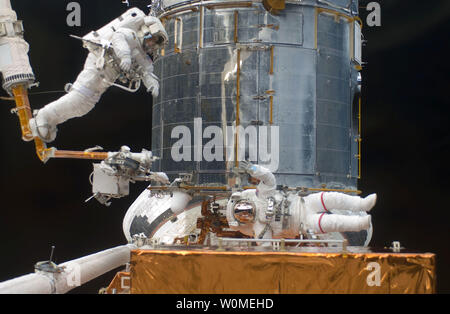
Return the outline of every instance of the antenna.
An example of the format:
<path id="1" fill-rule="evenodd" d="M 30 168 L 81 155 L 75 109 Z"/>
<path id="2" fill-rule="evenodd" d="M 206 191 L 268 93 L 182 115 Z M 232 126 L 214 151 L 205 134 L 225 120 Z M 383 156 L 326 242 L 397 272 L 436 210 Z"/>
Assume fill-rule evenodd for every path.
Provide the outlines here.
<path id="1" fill-rule="evenodd" d="M 35 271 L 41 271 L 49 273 L 59 273 L 63 271 L 63 267 L 59 267 L 52 261 L 53 259 L 54 254 L 55 246 L 51 245 L 51 252 L 50 257 L 48 261 L 44 261 L 38 262 L 34 265 Z"/>
<path id="2" fill-rule="evenodd" d="M 49 261 L 52 262 L 54 252 L 55 246 L 51 246 L 51 252 L 50 256 Z"/>

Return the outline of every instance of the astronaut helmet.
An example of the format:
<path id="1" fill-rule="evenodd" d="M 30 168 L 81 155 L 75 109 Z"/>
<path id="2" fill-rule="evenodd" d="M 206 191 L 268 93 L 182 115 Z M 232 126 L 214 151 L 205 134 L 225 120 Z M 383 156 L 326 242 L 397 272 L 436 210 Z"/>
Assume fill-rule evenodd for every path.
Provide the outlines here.
<path id="1" fill-rule="evenodd" d="M 241 200 L 236 201 L 233 207 L 233 215 L 236 220 L 241 224 L 251 223 L 254 222 L 256 215 L 256 206 L 254 202 L 245 199 L 241 199 Z"/>
<path id="2" fill-rule="evenodd" d="M 138 33 L 142 45 L 144 50 L 149 53 L 156 49 L 162 48 L 166 44 L 168 40 L 168 36 L 163 26 L 158 19 L 152 20 L 147 21 L 145 25 L 143 25 Z"/>

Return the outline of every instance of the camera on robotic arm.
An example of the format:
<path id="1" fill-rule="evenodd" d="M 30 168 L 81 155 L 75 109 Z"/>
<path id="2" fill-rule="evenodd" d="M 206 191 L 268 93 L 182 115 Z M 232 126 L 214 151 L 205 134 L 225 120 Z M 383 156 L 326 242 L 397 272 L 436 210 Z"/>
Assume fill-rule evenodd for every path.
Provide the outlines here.
<path id="1" fill-rule="evenodd" d="M 160 182 L 167 185 L 170 181 L 165 173 L 151 172 L 152 163 L 159 158 L 152 155 L 152 152 L 143 149 L 141 153 L 132 153 L 129 147 L 122 146 L 120 152 L 113 152 L 108 154 L 108 158 L 99 163 L 93 163 L 94 170 L 91 175 L 90 179 L 92 186 L 93 196 L 86 200 L 86 202 L 94 198 L 104 205 L 109 206 L 112 198 L 121 198 L 129 195 L 129 183 L 139 181 L 153 181 Z"/>

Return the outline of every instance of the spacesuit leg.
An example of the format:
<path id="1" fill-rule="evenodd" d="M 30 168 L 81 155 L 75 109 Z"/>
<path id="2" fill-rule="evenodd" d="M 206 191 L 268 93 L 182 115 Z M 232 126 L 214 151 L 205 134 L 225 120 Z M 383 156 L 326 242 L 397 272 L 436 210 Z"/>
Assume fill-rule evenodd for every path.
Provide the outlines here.
<path id="1" fill-rule="evenodd" d="M 337 210 L 346 210 L 358 212 L 358 211 L 362 211 L 369 212 L 376 203 L 376 194 L 372 194 L 364 198 L 357 196 L 351 196 L 343 193 L 333 192 L 323 192 L 309 195 L 305 198 L 306 205 L 315 212 L 330 211 L 334 209 Z"/>
<path id="2" fill-rule="evenodd" d="M 50 142 L 55 139 L 57 130 L 56 126 L 72 118 L 83 116 L 93 109 L 95 105 L 100 99 L 101 95 L 109 88 L 110 84 L 105 81 L 114 82 L 118 75 L 113 69 L 98 70 L 95 66 L 95 62 L 96 58 L 93 54 L 89 54 L 83 70 L 78 76 L 70 91 L 65 95 L 57 100 L 47 105 L 38 112 L 35 118 L 30 120 L 30 126 L 35 136 L 40 136 L 45 142 Z"/>
<path id="3" fill-rule="evenodd" d="M 310 215 L 307 219 L 307 225 L 309 229 L 316 233 L 341 232 L 357 231 L 366 230 L 370 228 L 371 220 L 371 215 L 361 216 L 352 216 L 333 214 L 329 214 L 323 213 L 321 214 L 314 214 Z"/>

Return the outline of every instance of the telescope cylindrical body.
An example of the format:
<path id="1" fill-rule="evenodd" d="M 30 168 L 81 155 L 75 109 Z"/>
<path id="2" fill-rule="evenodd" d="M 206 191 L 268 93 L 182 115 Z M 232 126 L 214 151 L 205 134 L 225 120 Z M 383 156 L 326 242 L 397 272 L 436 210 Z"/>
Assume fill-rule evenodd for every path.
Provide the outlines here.
<path id="1" fill-rule="evenodd" d="M 275 15 L 266 10 L 261 1 L 186 1 L 164 0 L 165 12 L 160 16 L 169 35 L 169 42 L 155 63 L 155 73 L 160 79 L 160 95 L 154 99 L 152 130 L 152 152 L 162 159 L 154 164 L 156 171 L 163 171 L 172 176 L 187 172 L 193 174 L 195 184 L 229 184 L 232 168 L 238 163 L 230 157 L 237 157 L 236 151 L 229 155 L 230 149 L 243 150 L 242 156 L 262 165 L 271 163 L 277 157 L 269 155 L 278 149 L 278 162 L 274 171 L 279 185 L 339 189 L 356 189 L 359 174 L 358 157 L 359 126 L 358 115 L 358 76 L 361 69 L 361 26 L 358 20 L 358 0 L 318 0 L 286 1 L 285 8 Z M 213 142 L 223 155 L 223 159 L 208 160 L 208 143 L 214 138 L 207 130 L 208 126 L 223 130 L 223 137 Z M 226 137 L 226 127 L 239 125 L 245 133 L 244 139 L 234 136 Z M 278 127 L 279 137 L 272 138 L 272 127 Z M 181 131 L 189 130 L 190 138 L 182 138 Z M 257 159 L 252 158 L 256 149 Z"/>

